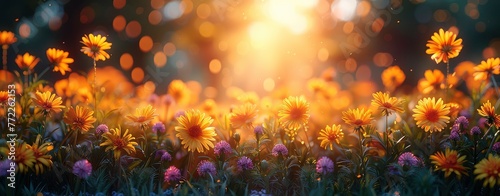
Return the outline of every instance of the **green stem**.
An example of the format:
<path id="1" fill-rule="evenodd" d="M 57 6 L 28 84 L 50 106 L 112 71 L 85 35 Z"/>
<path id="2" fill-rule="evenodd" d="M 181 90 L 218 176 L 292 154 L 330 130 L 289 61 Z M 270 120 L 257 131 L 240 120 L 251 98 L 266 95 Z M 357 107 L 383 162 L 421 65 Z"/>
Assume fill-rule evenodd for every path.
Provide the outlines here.
<path id="1" fill-rule="evenodd" d="M 76 181 L 74 192 L 74 195 L 79 195 L 81 183 L 81 178 L 78 177 Z"/>
<path id="2" fill-rule="evenodd" d="M 485 133 L 481 139 L 484 140 L 484 138 L 488 135 L 490 131 L 493 126 L 492 124 Z"/>
<path id="3" fill-rule="evenodd" d="M 388 118 L 388 113 L 385 117 L 386 132 L 385 130 L 384 134 L 384 138 L 386 142 L 386 147 L 387 155 L 390 155 L 389 136 Z"/>
<path id="4" fill-rule="evenodd" d="M 97 91 L 96 78 L 97 72 L 96 65 L 96 61 L 94 58 L 93 62 L 94 70 L 94 79 L 93 83 L 94 99 L 94 110 L 95 117 L 97 120 Z M 94 127 L 97 127 L 97 121 L 96 121 Z"/>
<path id="5" fill-rule="evenodd" d="M 491 141 L 490 144 L 490 145 L 486 154 L 485 157 L 489 154 L 490 154 L 492 147 L 495 142 L 497 138 L 497 135 L 498 137 L 500 131 L 497 131 L 494 135 L 494 136 Z"/>
<path id="6" fill-rule="evenodd" d="M 445 91 L 445 100 L 447 103 L 448 97 L 449 86 L 448 82 L 449 68 L 449 61 L 448 59 L 446 66 L 446 71 L 445 86 L 446 90 Z"/>

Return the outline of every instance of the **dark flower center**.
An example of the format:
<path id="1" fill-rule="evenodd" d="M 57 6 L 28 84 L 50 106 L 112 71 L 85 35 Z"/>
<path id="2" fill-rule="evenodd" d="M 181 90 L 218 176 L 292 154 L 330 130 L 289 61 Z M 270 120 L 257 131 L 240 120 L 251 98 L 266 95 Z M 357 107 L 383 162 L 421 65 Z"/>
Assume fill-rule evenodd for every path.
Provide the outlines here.
<path id="1" fill-rule="evenodd" d="M 452 48 L 450 45 L 444 45 L 442 49 L 442 52 L 446 53 L 451 52 Z"/>
<path id="2" fill-rule="evenodd" d="M 294 120 L 297 120 L 301 118 L 303 114 L 302 110 L 298 108 L 293 108 L 295 109 L 291 109 L 290 112 L 290 118 Z"/>
<path id="3" fill-rule="evenodd" d="M 428 121 L 433 122 L 437 122 L 439 119 L 439 114 L 437 110 L 432 109 L 425 112 L 425 117 Z"/>
<path id="4" fill-rule="evenodd" d="M 199 125 L 197 125 L 190 127 L 188 130 L 188 134 L 193 138 L 198 138 L 202 135 L 202 131 Z"/>
<path id="5" fill-rule="evenodd" d="M 123 139 L 119 138 L 117 140 L 116 138 L 113 142 L 113 145 L 117 147 L 117 149 L 121 149 L 126 146 L 125 140 L 124 142 Z"/>
<path id="6" fill-rule="evenodd" d="M 76 127 L 81 129 L 85 125 L 85 121 L 81 118 L 77 118 L 73 121 L 73 125 Z"/>

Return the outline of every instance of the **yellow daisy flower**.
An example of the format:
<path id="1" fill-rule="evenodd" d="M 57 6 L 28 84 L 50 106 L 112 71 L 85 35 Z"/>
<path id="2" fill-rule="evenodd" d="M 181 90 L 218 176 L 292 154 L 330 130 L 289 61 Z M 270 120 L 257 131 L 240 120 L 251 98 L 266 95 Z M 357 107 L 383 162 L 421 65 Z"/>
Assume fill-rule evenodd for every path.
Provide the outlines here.
<path id="1" fill-rule="evenodd" d="M 500 126 L 500 115 L 497 115 L 495 111 L 495 107 L 491 105 L 491 104 L 488 99 L 488 101 L 484 103 L 483 104 L 480 108 L 481 109 L 477 109 L 479 115 L 484 117 L 488 119 L 488 122 L 491 126 L 492 124 L 495 125 L 498 129 Z"/>
<path id="2" fill-rule="evenodd" d="M 145 129 L 147 128 L 156 115 L 155 113 L 156 109 L 152 109 L 154 108 L 150 105 L 146 105 L 148 106 L 137 108 L 136 107 L 135 114 L 133 115 L 127 115 L 126 118 L 130 120 L 132 125 L 138 127 L 139 127 L 144 130 Z"/>
<path id="3" fill-rule="evenodd" d="M 69 53 L 62 50 L 57 49 L 53 48 L 49 48 L 46 52 L 47 57 L 49 61 L 53 66 L 53 70 L 54 72 L 58 71 L 63 75 L 65 75 L 66 71 L 71 71 L 70 67 L 69 69 L 69 64 L 74 62 L 74 58 L 68 58 Z"/>
<path id="4" fill-rule="evenodd" d="M 51 142 L 46 142 L 39 146 L 41 138 L 41 135 L 37 135 L 37 137 L 35 141 L 31 147 L 31 149 L 33 152 L 36 161 L 34 164 L 36 174 L 42 174 L 44 171 L 44 166 L 45 166 L 50 169 L 52 166 L 52 159 L 51 161 L 52 156 L 47 154 L 50 152 L 50 151 L 54 149 L 54 148 Z"/>
<path id="5" fill-rule="evenodd" d="M 279 120 L 280 124 L 284 126 L 287 129 L 296 130 L 303 126 L 307 124 L 310 116 L 309 111 L 309 104 L 303 96 L 297 97 L 291 96 L 283 100 L 282 104 L 282 108 L 278 112 Z"/>
<path id="6" fill-rule="evenodd" d="M 103 61 L 110 58 L 110 55 L 104 50 L 107 50 L 111 48 L 112 43 L 106 42 L 106 38 L 105 36 L 89 34 L 90 35 L 84 35 L 81 42 L 84 46 L 82 47 L 81 52 L 92 58 L 96 61 L 101 60 Z"/>
<path id="7" fill-rule="evenodd" d="M 462 48 L 462 39 L 456 39 L 457 35 L 452 32 L 448 31 L 445 32 L 443 29 L 439 29 L 439 32 L 435 32 L 431 38 L 426 45 L 428 48 L 426 51 L 427 54 L 432 54 L 431 59 L 435 61 L 437 64 L 441 62 L 448 63 L 449 59 L 457 57 Z"/>
<path id="8" fill-rule="evenodd" d="M 333 151 L 333 144 L 339 144 L 341 139 L 344 137 L 344 134 L 342 130 L 340 125 L 335 125 L 335 124 L 331 126 L 331 127 L 327 125 L 325 129 L 320 130 L 319 136 L 318 139 L 319 140 L 321 141 L 320 145 L 321 147 L 327 149 L 329 146 Z"/>
<path id="9" fill-rule="evenodd" d="M 440 98 L 436 101 L 434 97 L 432 98 L 425 98 L 418 101 L 418 103 L 412 111 L 414 112 L 413 116 L 417 126 L 424 129 L 427 132 L 434 132 L 434 131 L 438 132 L 442 131 L 442 129 L 446 127 L 450 119 L 449 115 L 450 109 L 448 105 L 443 103 L 442 99 Z"/>
<path id="10" fill-rule="evenodd" d="M 13 33 L 9 31 L 1 31 L 0 34 L 0 46 L 1 44 L 3 49 L 7 49 L 9 45 L 10 45 L 16 42 L 17 40 L 17 39 Z"/>
<path id="11" fill-rule="evenodd" d="M 441 89 L 442 85 L 443 81 L 444 83 L 445 78 L 444 74 L 439 70 L 435 69 L 436 70 L 426 70 L 424 74 L 425 78 L 419 82 L 419 90 L 424 94 L 428 94 L 436 90 Z"/>
<path id="12" fill-rule="evenodd" d="M 370 110 L 366 110 L 363 108 L 357 108 L 355 109 L 350 109 L 347 111 L 342 112 L 342 120 L 348 125 L 353 126 L 355 130 L 360 130 L 362 126 L 370 124 L 372 119 Z"/>
<path id="13" fill-rule="evenodd" d="M 26 143 L 21 143 L 15 142 L 17 143 L 15 149 L 15 157 L 14 161 L 17 167 L 17 171 L 22 173 L 26 173 L 29 169 L 33 167 L 33 166 L 36 162 L 36 158 L 35 158 L 33 150 L 32 150 L 30 145 Z M 8 148 L 4 147 L 0 148 L 2 152 L 2 153 L 7 155 L 10 151 Z"/>
<path id="14" fill-rule="evenodd" d="M 7 103 L 9 96 L 8 92 L 6 91 L 0 91 L 0 106 L 5 105 L 3 104 L 7 104 Z"/>
<path id="15" fill-rule="evenodd" d="M 76 109 L 72 107 L 71 106 L 69 110 L 66 114 L 63 121 L 70 125 L 73 130 L 79 130 L 83 132 L 87 132 L 89 129 L 95 127 L 92 125 L 96 120 L 93 116 L 93 111 L 89 109 L 84 107 L 76 106 Z"/>
<path id="16" fill-rule="evenodd" d="M 445 172 L 445 178 L 449 177 L 452 173 L 455 173 L 459 179 L 461 178 L 462 174 L 468 175 L 466 171 L 468 169 L 462 165 L 466 162 L 466 156 L 460 156 L 457 151 L 448 149 L 446 149 L 444 155 L 442 152 L 438 152 L 433 155 L 430 156 L 431 163 L 435 165 L 435 167 L 434 171 L 438 171 L 440 170 L 444 172 Z"/>
<path id="17" fill-rule="evenodd" d="M 493 74 L 498 75 L 500 74 L 500 58 L 490 58 L 485 61 L 481 61 L 481 64 L 480 64 L 475 67 L 474 68 L 474 72 L 473 77 L 474 75 L 474 80 L 479 81 L 488 81 L 490 76 Z"/>
<path id="18" fill-rule="evenodd" d="M 230 120 L 234 128 L 251 128 L 252 126 L 253 120 L 257 117 L 257 113 L 256 104 L 246 103 L 244 104 L 239 106 L 233 109 L 232 111 Z"/>
<path id="19" fill-rule="evenodd" d="M 210 126 L 214 120 L 211 117 L 203 113 L 198 110 L 190 110 L 185 112 L 185 114 L 178 117 L 177 120 L 179 125 L 174 127 L 177 133 L 176 137 L 180 138 L 182 145 L 189 151 L 193 152 L 196 150 L 201 153 L 208 149 L 213 148 L 216 134 L 215 132 L 215 128 Z"/>
<path id="20" fill-rule="evenodd" d="M 26 53 L 23 55 L 17 55 L 17 57 L 15 60 L 16 64 L 20 67 L 19 68 L 26 71 L 27 70 L 32 70 L 37 64 L 40 60 L 40 59 L 36 57 L 29 54 L 30 53 Z"/>
<path id="21" fill-rule="evenodd" d="M 184 82 L 180 80 L 172 80 L 168 86 L 168 88 L 167 93 L 173 97 L 176 103 L 182 106 L 183 106 L 187 105 L 190 101 L 190 91 Z"/>
<path id="22" fill-rule="evenodd" d="M 135 148 L 138 144 L 134 141 L 136 139 L 132 135 L 128 133 L 128 129 L 122 134 L 121 127 L 117 127 L 119 128 L 112 129 L 108 132 L 106 132 L 103 136 L 104 141 L 99 145 L 105 148 L 106 153 L 107 151 L 112 150 L 114 155 L 114 157 L 117 161 L 122 155 L 122 153 L 125 154 L 129 155 L 136 152 Z"/>
<path id="23" fill-rule="evenodd" d="M 373 107 L 377 108 L 378 111 L 382 113 L 382 115 L 387 116 L 391 115 L 393 112 L 398 113 L 403 113 L 404 109 L 402 107 L 402 101 L 400 100 L 396 97 L 390 97 L 388 93 L 377 92 L 373 94 L 373 98 L 374 98 L 371 103 Z"/>
<path id="24" fill-rule="evenodd" d="M 382 72 L 381 77 L 383 85 L 390 91 L 392 92 L 393 91 L 405 81 L 406 77 L 404 73 L 400 68 L 400 67 L 396 65 L 394 66 L 389 67 Z"/>
<path id="25" fill-rule="evenodd" d="M 474 174 L 477 175 L 475 179 L 476 180 L 480 180 L 484 179 L 483 186 L 484 187 L 488 186 L 488 183 L 490 188 L 492 188 L 496 185 L 500 185 L 500 157 L 490 154 L 487 156 L 489 157 L 482 160 L 478 163 L 475 166 Z"/>
<path id="26" fill-rule="evenodd" d="M 61 97 L 56 96 L 56 94 L 52 94 L 51 92 L 47 91 L 42 93 L 38 91 L 37 91 L 32 99 L 32 100 L 34 104 L 42 109 L 45 115 L 50 113 L 51 112 L 57 113 L 62 111 L 62 109 L 66 107 L 62 105 L 62 101 Z"/>

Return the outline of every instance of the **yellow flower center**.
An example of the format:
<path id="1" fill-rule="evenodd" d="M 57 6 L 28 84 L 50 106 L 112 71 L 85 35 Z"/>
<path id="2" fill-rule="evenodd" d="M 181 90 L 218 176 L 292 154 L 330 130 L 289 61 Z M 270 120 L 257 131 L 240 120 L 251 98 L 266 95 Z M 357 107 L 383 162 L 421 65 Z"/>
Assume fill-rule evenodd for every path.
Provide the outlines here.
<path id="1" fill-rule="evenodd" d="M 428 121 L 433 122 L 438 122 L 439 120 L 439 114 L 437 110 L 433 109 L 430 109 L 425 112 L 425 117 Z"/>
<path id="2" fill-rule="evenodd" d="M 188 134 L 193 138 L 198 138 L 202 135 L 202 131 L 199 125 L 197 125 L 190 127 L 188 130 Z"/>

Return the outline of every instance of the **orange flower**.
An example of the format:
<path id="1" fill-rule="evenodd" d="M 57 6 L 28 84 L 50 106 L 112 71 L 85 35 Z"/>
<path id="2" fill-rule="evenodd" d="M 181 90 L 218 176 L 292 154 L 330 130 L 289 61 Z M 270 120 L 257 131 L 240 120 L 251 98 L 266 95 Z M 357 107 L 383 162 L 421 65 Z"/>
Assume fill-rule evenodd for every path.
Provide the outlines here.
<path id="1" fill-rule="evenodd" d="M 137 108 L 136 107 L 135 115 L 127 115 L 126 118 L 130 120 L 132 125 L 138 127 L 142 128 L 144 130 L 148 127 L 150 123 L 156 115 L 155 113 L 156 109 L 152 109 L 154 108 L 150 105 L 146 105 L 148 106 Z"/>
<path id="2" fill-rule="evenodd" d="M 486 187 L 489 183 L 489 187 L 492 188 L 496 185 L 495 184 L 500 186 L 500 157 L 490 154 L 487 156 L 489 157 L 482 160 L 477 164 L 475 166 L 474 174 L 476 174 L 477 175 L 475 179 L 475 180 L 479 180 L 484 179 L 483 186 L 484 187 Z"/>
<path id="3" fill-rule="evenodd" d="M 52 156 L 48 154 L 48 153 L 55 148 L 51 142 L 46 142 L 42 144 L 39 146 L 41 138 L 41 135 L 37 135 L 36 139 L 32 146 L 30 147 L 33 152 L 36 161 L 34 164 L 36 174 L 42 174 L 44 171 L 44 166 L 48 167 L 50 169 L 52 166 L 52 159 L 51 161 Z"/>
<path id="4" fill-rule="evenodd" d="M 500 115 L 497 115 L 495 111 L 495 107 L 490 104 L 489 100 L 481 106 L 480 109 L 477 109 L 479 115 L 484 117 L 488 119 L 488 123 L 491 125 L 493 124 L 498 128 L 500 128 Z"/>
<path id="5" fill-rule="evenodd" d="M 309 111 L 309 104 L 303 96 L 297 97 L 293 97 L 291 96 L 285 99 L 284 98 L 282 105 L 282 109 L 278 110 L 279 121 L 285 128 L 293 130 L 297 130 L 298 129 L 307 123 L 310 116 Z"/>
<path id="6" fill-rule="evenodd" d="M 434 171 L 438 171 L 440 170 L 444 172 L 445 172 L 445 178 L 449 177 L 452 173 L 455 173 L 459 179 L 461 178 L 462 174 L 468 175 L 466 171 L 467 168 L 463 166 L 466 160 L 465 161 L 466 156 L 459 156 L 458 152 L 454 150 L 446 149 L 445 153 L 439 152 L 435 154 L 430 156 L 431 161 L 436 167 Z"/>
<path id="7" fill-rule="evenodd" d="M 15 60 L 16 64 L 18 65 L 20 69 L 25 70 L 32 70 L 37 64 L 40 60 L 40 59 L 36 57 L 29 54 L 30 53 L 26 53 L 23 55 L 18 55 L 16 59 Z"/>
<path id="8" fill-rule="evenodd" d="M 402 101 L 395 97 L 389 97 L 389 94 L 380 92 L 377 92 L 373 94 L 373 98 L 374 98 L 371 103 L 372 106 L 382 113 L 382 115 L 387 116 L 391 115 L 393 111 L 394 112 L 399 113 L 403 113 L 404 111 L 402 107 Z"/>
<path id="9" fill-rule="evenodd" d="M 111 48 L 112 43 L 110 43 L 106 42 L 106 37 L 99 35 L 95 36 L 92 34 L 88 34 L 90 35 L 83 35 L 81 43 L 85 45 L 82 47 L 81 52 L 92 58 L 96 61 L 101 60 L 103 61 L 110 58 L 110 55 L 106 52 L 103 50 L 107 50 Z"/>
<path id="10" fill-rule="evenodd" d="M 180 80 L 173 80 L 168 86 L 168 91 L 167 93 L 173 97 L 177 104 L 184 106 L 188 104 L 190 101 L 190 90 L 189 90 L 184 82 Z"/>
<path id="11" fill-rule="evenodd" d="M 91 124 L 97 120 L 92 116 L 94 112 L 87 108 L 76 106 L 76 109 L 72 107 L 71 106 L 68 112 L 67 112 L 65 118 L 64 116 L 64 121 L 68 124 L 75 130 L 79 130 L 83 132 L 87 132 L 89 129 L 95 127 Z"/>
<path id="12" fill-rule="evenodd" d="M 488 81 L 490 76 L 493 74 L 498 75 L 500 74 L 500 58 L 490 58 L 485 61 L 481 61 L 481 64 L 480 64 L 475 67 L 474 68 L 474 72 L 473 77 L 474 75 L 474 80 L 479 81 Z"/>
<path id="13" fill-rule="evenodd" d="M 439 29 L 439 33 L 435 32 L 431 38 L 426 45 L 428 48 L 426 51 L 427 54 L 432 54 L 431 59 L 438 63 L 442 61 L 445 63 L 448 63 L 449 59 L 454 58 L 459 55 L 462 48 L 462 39 L 456 39 L 457 35 L 452 32 L 448 31 L 445 32 L 443 29 Z"/>
<path id="14" fill-rule="evenodd" d="M 257 115 L 256 104 L 246 103 L 242 105 L 233 109 L 230 120 L 234 128 L 251 128 L 252 126 L 253 121 L 256 117 Z"/>
<path id="15" fill-rule="evenodd" d="M 7 49 L 8 45 L 10 45 L 16 42 L 17 40 L 17 39 L 13 33 L 9 31 L 1 31 L 0 34 L 0 46 L 1 44 L 3 49 Z"/>
<path id="16" fill-rule="evenodd" d="M 347 124 L 354 127 L 355 130 L 360 130 L 362 126 L 370 124 L 372 119 L 370 110 L 366 110 L 363 108 L 357 108 L 355 109 L 350 109 L 347 111 L 342 112 L 342 120 Z"/>
<path id="17" fill-rule="evenodd" d="M 389 67 L 382 72 L 381 76 L 383 84 L 389 91 L 392 91 L 402 84 L 405 81 L 406 77 L 404 73 L 400 68 L 400 67 L 396 65 L 394 66 Z"/>
<path id="18" fill-rule="evenodd" d="M 33 167 L 36 162 L 36 159 L 33 151 L 30 145 L 26 143 L 22 143 L 16 142 L 15 151 L 15 159 L 13 159 L 17 167 L 16 170 L 18 172 L 24 173 L 28 172 L 29 169 Z M 5 155 L 9 154 L 10 150 L 6 147 L 0 147 L 0 152 Z"/>
<path id="19" fill-rule="evenodd" d="M 455 119 L 458 115 L 462 108 L 462 106 L 461 105 L 457 103 L 452 102 L 447 104 L 449 106 L 450 110 L 449 116 L 453 119 Z"/>
<path id="20" fill-rule="evenodd" d="M 445 78 L 444 74 L 439 70 L 436 69 L 432 71 L 430 70 L 426 70 L 424 74 L 425 78 L 425 79 L 419 82 L 419 89 L 423 94 L 427 94 L 441 88 L 442 83 L 444 82 Z"/>
<path id="21" fill-rule="evenodd" d="M 105 147 L 106 146 L 105 150 L 106 152 L 112 149 L 115 160 L 117 160 L 121 157 L 122 153 L 125 154 L 125 153 L 129 155 L 136 152 L 135 148 L 138 144 L 134 140 L 136 139 L 132 135 L 128 133 L 128 129 L 122 134 L 121 127 L 117 127 L 119 128 L 112 129 L 108 132 L 106 132 L 103 136 L 104 141 L 99 145 Z"/>
<path id="22" fill-rule="evenodd" d="M 343 133 L 340 125 L 335 125 L 335 124 L 331 126 L 331 127 L 327 125 L 326 128 L 321 130 L 317 139 L 321 141 L 320 145 L 321 147 L 327 149 L 329 146 L 332 151 L 333 149 L 333 144 L 339 144 L 341 138 L 342 139 L 344 137 L 344 133 Z"/>
<path id="23" fill-rule="evenodd" d="M 5 105 L 3 104 L 7 104 L 7 103 L 9 96 L 8 92 L 6 91 L 0 91 L 0 106 Z"/>
<path id="24" fill-rule="evenodd" d="M 53 48 L 49 48 L 46 52 L 47 57 L 50 63 L 54 66 L 53 71 L 59 71 L 64 76 L 66 71 L 72 71 L 69 67 L 69 63 L 73 63 L 74 62 L 73 58 L 68 58 L 69 53 L 62 50 L 57 49 Z"/>
<path id="25" fill-rule="evenodd" d="M 56 95 L 48 91 L 42 93 L 38 91 L 35 93 L 35 97 L 32 98 L 34 104 L 42 109 L 45 115 L 50 113 L 51 112 L 57 113 L 62 111 L 62 108 L 66 108 L 60 104 L 62 104 L 62 102 L 61 97 L 56 97 Z"/>
<path id="26" fill-rule="evenodd" d="M 447 115 L 450 113 L 450 109 L 448 105 L 443 103 L 442 99 L 440 98 L 436 101 L 434 97 L 432 98 L 425 98 L 418 101 L 418 103 L 413 110 L 414 113 L 413 116 L 417 126 L 424 129 L 427 132 L 431 131 L 431 133 L 435 131 L 440 132 L 444 128 L 445 128 L 450 119 Z"/>

